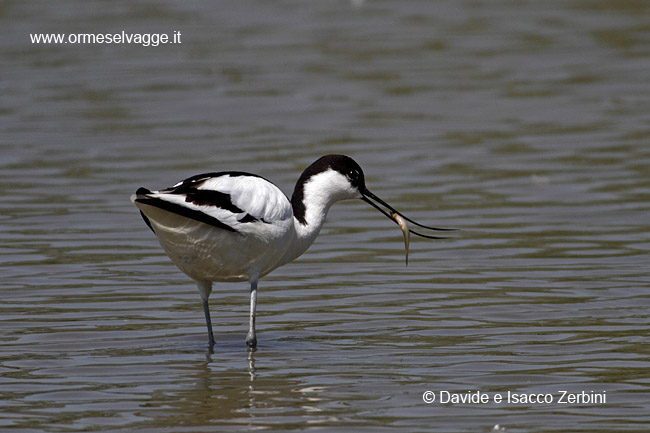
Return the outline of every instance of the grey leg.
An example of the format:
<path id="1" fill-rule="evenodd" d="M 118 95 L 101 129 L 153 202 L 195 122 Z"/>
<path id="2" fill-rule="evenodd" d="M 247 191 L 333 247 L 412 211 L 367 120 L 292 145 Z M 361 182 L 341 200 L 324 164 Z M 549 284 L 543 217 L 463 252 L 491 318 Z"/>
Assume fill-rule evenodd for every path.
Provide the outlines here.
<path id="1" fill-rule="evenodd" d="M 208 300 L 204 298 L 203 301 L 203 305 L 205 316 L 207 327 L 208 329 L 209 345 L 211 349 L 213 345 L 214 347 L 215 342 L 213 334 L 211 319 L 210 314 L 208 302 Z"/>
<path id="2" fill-rule="evenodd" d="M 250 300 L 250 309 L 249 330 L 246 338 L 246 342 L 249 348 L 255 348 L 257 344 L 256 334 L 255 329 L 255 320 L 257 297 L 257 278 L 251 279 Z"/>

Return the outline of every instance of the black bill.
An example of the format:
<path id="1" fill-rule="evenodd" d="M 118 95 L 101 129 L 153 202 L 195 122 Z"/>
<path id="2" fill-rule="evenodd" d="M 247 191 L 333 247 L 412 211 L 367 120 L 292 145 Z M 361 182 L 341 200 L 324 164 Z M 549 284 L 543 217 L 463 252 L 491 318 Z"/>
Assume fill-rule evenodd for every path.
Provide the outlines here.
<path id="1" fill-rule="evenodd" d="M 416 226 L 427 230 L 436 231 L 453 231 L 457 229 L 432 227 L 421 224 L 407 217 L 398 211 L 381 199 L 369 191 L 365 189 L 362 193 L 362 199 L 378 210 L 387 217 L 399 225 L 403 232 L 406 230 L 411 233 L 424 238 L 433 239 L 447 239 L 447 237 L 432 235 L 419 232 L 409 228 L 403 221 L 404 220 Z M 402 217 L 397 219 L 396 216 Z M 380 207 L 381 204 L 384 208 Z"/>

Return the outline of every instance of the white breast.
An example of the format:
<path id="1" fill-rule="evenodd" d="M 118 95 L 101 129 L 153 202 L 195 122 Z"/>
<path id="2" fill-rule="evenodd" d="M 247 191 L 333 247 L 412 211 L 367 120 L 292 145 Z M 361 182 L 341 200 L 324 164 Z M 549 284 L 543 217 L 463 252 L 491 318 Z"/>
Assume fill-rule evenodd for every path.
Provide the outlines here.
<path id="1" fill-rule="evenodd" d="M 250 175 L 222 173 L 212 177 L 194 177 L 165 190 L 137 194 L 133 201 L 148 219 L 161 244 L 174 263 L 184 272 L 197 281 L 236 281 L 247 280 L 256 275 L 263 276 L 286 262 L 287 250 L 293 247 L 295 235 L 292 207 L 287 197 L 274 185 L 262 178 Z"/>

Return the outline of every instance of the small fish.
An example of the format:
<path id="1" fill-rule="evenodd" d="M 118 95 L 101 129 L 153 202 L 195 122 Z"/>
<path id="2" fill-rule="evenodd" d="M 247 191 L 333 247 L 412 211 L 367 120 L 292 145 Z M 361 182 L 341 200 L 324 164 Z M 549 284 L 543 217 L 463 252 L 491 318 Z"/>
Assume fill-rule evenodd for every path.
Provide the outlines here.
<path id="1" fill-rule="evenodd" d="M 410 238 L 410 232 L 408 224 L 406 220 L 400 215 L 396 213 L 391 213 L 391 217 L 399 226 L 403 233 L 404 237 L 405 246 L 406 262 L 406 266 L 408 266 L 409 240 Z"/>

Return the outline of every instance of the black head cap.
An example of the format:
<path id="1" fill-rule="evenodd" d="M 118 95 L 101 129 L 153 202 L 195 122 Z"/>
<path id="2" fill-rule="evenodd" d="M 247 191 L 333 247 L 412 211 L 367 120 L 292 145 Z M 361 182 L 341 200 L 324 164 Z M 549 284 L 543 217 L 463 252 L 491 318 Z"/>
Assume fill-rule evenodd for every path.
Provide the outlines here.
<path id="1" fill-rule="evenodd" d="M 333 154 L 329 154 L 321 157 L 304 170 L 297 182 L 292 197 L 292 203 L 294 210 L 294 214 L 300 222 L 304 223 L 304 206 L 303 202 L 304 184 L 313 176 L 329 169 L 335 170 L 347 177 L 351 184 L 363 193 L 365 190 L 365 179 L 363 171 L 359 165 L 351 158 L 345 155 Z"/>
<path id="2" fill-rule="evenodd" d="M 331 154 L 320 158 L 310 165 L 302 174 L 299 180 L 300 181 L 306 182 L 311 176 L 331 169 L 337 171 L 345 176 L 350 180 L 351 184 L 361 190 L 365 189 L 365 179 L 363 171 L 359 165 L 351 158 L 345 155 Z"/>

